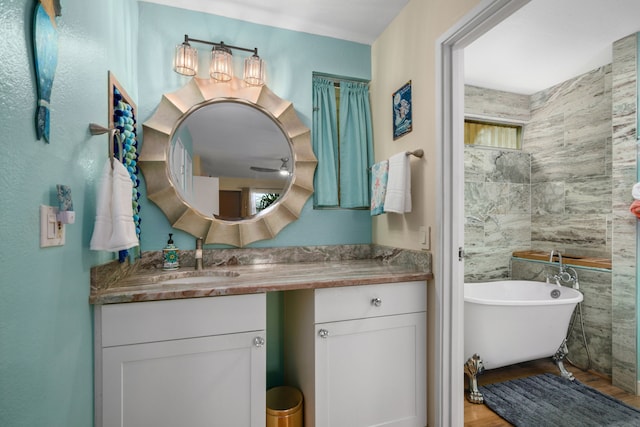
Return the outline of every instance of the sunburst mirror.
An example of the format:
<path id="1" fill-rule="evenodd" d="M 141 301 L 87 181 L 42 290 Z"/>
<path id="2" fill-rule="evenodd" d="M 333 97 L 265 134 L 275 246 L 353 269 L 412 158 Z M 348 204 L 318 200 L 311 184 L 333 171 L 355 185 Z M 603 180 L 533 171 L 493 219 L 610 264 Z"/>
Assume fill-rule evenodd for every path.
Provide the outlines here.
<path id="1" fill-rule="evenodd" d="M 164 94 L 156 111 L 143 125 L 143 140 L 139 163 L 145 178 L 148 198 L 161 209 L 173 227 L 203 238 L 206 243 L 218 243 L 241 247 L 256 241 L 274 238 L 284 227 L 298 218 L 305 203 L 313 192 L 313 177 L 317 161 L 311 146 L 310 131 L 300 120 L 291 102 L 280 98 L 266 86 L 248 86 L 237 78 L 228 83 L 215 83 L 207 79 L 193 78 L 183 87 L 175 92 Z"/>

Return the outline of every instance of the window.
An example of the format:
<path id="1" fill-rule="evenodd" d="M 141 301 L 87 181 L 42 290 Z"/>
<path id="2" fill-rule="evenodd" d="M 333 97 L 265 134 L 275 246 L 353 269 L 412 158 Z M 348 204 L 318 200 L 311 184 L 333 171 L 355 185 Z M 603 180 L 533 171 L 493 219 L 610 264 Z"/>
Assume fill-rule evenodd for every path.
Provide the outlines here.
<path id="1" fill-rule="evenodd" d="M 471 145 L 491 147 L 515 149 L 522 150 L 522 132 L 523 126 L 520 124 L 510 124 L 470 119 L 465 119 L 464 128 L 464 141 L 465 145 Z"/>
<path id="2" fill-rule="evenodd" d="M 348 79 L 337 79 L 313 73 L 313 105 L 312 144 L 318 163 L 314 179 L 314 208 L 349 208 L 354 209 L 369 208 L 370 200 L 369 168 L 373 162 L 373 141 L 368 83 L 360 80 Z"/>
<path id="3" fill-rule="evenodd" d="M 278 190 L 256 189 L 251 189 L 251 215 L 254 215 L 265 209 L 275 202 L 280 196 Z"/>

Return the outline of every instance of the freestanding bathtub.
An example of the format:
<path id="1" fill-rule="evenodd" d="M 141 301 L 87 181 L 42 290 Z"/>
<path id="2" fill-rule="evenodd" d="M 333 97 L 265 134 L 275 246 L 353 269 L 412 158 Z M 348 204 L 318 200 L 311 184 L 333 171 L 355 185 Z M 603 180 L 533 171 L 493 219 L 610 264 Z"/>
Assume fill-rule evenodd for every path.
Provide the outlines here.
<path id="1" fill-rule="evenodd" d="M 475 403 L 482 403 L 483 399 L 477 388 L 476 375 L 486 369 L 492 369 L 526 361 L 552 356 L 563 376 L 573 380 L 573 375 L 566 371 L 562 362 L 566 354 L 565 340 L 573 311 L 577 304 L 583 300 L 583 295 L 577 290 L 569 287 L 541 282 L 518 280 L 506 280 L 489 282 L 464 284 L 464 307 L 465 329 L 464 334 L 465 372 L 469 378 L 469 400 Z"/>

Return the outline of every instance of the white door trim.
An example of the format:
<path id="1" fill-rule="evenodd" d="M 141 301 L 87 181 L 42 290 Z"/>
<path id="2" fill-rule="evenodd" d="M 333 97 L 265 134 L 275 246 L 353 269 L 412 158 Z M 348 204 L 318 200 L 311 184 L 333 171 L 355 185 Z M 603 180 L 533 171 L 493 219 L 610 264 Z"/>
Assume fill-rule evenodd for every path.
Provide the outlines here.
<path id="1" fill-rule="evenodd" d="M 438 249 L 434 255 L 436 295 L 436 350 L 435 354 L 436 378 L 435 391 L 436 427 L 464 426 L 463 404 L 464 312 L 464 265 L 463 260 L 458 258 L 458 250 L 464 246 L 464 173 L 463 168 L 464 74 L 463 49 L 487 31 L 526 4 L 530 0 L 482 0 L 479 5 L 464 17 L 436 41 L 437 134 L 438 148 L 437 164 L 439 168 L 437 187 L 437 233 Z"/>

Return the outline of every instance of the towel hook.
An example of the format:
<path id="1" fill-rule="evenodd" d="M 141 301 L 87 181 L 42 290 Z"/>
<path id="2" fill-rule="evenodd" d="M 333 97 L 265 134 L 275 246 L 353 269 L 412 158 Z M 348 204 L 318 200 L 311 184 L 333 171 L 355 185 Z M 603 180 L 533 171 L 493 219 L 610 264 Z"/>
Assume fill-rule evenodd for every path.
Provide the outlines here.
<path id="1" fill-rule="evenodd" d="M 119 159 L 121 163 L 123 159 L 122 149 L 123 151 L 121 135 L 120 131 L 117 127 L 111 128 L 106 128 L 100 125 L 94 123 L 90 123 L 89 126 L 90 133 L 93 135 L 100 135 L 105 133 L 109 133 L 109 139 L 110 143 L 109 152 L 109 157 L 112 169 L 113 169 L 114 153 L 115 149 L 114 142 L 114 135 L 117 142 L 118 146 Z"/>

